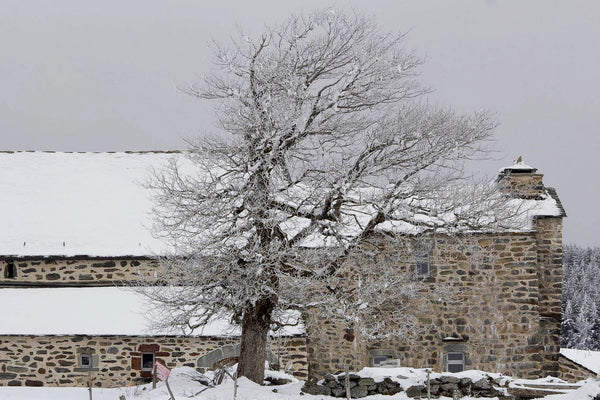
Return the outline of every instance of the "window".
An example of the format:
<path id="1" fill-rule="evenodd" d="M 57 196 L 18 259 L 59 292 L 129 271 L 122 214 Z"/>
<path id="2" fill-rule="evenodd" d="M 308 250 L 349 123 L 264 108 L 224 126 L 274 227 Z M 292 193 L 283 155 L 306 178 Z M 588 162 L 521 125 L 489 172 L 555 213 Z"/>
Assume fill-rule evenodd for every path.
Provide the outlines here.
<path id="1" fill-rule="evenodd" d="M 459 352 L 452 352 L 447 354 L 447 371 L 450 372 L 459 372 L 464 371 L 464 354 Z"/>
<path id="2" fill-rule="evenodd" d="M 376 367 L 400 367 L 400 360 L 398 359 L 392 358 L 391 356 L 383 355 L 375 355 L 377 356 L 373 356 L 373 366 Z"/>
<path id="3" fill-rule="evenodd" d="M 427 237 L 413 239 L 410 244 L 415 263 L 414 270 L 414 276 L 419 279 L 430 278 L 432 274 L 430 254 L 434 246 L 434 243 L 432 239 Z"/>
<path id="4" fill-rule="evenodd" d="M 388 357 L 386 356 L 374 356 L 373 359 L 373 365 L 374 367 L 378 367 L 380 366 L 387 361 Z"/>
<path id="5" fill-rule="evenodd" d="M 79 360 L 80 368 L 92 368 L 92 356 L 89 354 L 80 354 Z"/>
<path id="6" fill-rule="evenodd" d="M 429 255 L 427 252 L 426 254 L 422 254 L 418 256 L 417 255 L 416 268 L 416 274 L 418 278 L 426 278 L 430 276 L 430 268 Z"/>
<path id="7" fill-rule="evenodd" d="M 6 279 L 12 279 L 16 278 L 16 267 L 14 263 L 9 261 L 10 262 L 7 262 L 4 273 Z"/>
<path id="8" fill-rule="evenodd" d="M 142 371 L 152 371 L 154 363 L 154 353 L 142 353 Z"/>

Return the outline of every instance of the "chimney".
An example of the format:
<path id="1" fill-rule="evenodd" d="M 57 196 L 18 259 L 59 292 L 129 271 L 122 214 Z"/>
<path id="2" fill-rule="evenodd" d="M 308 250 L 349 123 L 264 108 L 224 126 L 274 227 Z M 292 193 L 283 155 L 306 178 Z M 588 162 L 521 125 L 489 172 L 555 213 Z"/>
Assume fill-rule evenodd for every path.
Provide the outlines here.
<path id="1" fill-rule="evenodd" d="M 536 173 L 537 169 L 525 164 L 520 156 L 512 166 L 501 168 L 499 171 L 498 182 L 502 192 L 507 194 L 512 197 L 530 199 L 540 199 L 545 193 L 545 189 L 542 180 L 543 174 Z"/>

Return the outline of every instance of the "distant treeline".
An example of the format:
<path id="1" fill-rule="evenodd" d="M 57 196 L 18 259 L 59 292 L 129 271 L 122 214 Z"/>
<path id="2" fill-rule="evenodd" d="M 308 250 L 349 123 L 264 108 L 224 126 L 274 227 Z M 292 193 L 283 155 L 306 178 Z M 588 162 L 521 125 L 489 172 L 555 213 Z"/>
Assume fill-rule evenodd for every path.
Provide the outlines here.
<path id="1" fill-rule="evenodd" d="M 600 248 L 584 248 L 573 245 L 565 245 L 564 250 L 563 265 L 562 330 L 562 347 L 592 350 L 600 350 Z"/>

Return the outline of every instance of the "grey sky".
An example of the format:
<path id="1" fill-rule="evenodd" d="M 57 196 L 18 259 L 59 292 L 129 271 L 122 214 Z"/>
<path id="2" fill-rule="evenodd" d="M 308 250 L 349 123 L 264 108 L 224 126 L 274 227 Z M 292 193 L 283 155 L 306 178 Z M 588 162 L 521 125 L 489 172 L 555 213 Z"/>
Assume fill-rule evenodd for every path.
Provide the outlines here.
<path id="1" fill-rule="evenodd" d="M 193 81 L 209 67 L 208 39 L 224 39 L 234 32 L 236 23 L 251 34 L 259 31 L 263 24 L 281 20 L 291 11 L 310 10 L 324 5 L 324 1 L 229 1 L 92 1 L 68 0 L 41 1 L 3 0 L 0 4 L 0 128 L 3 150 L 111 151 L 183 148 L 182 138 L 195 136 L 212 128 L 211 106 L 178 93 L 176 86 Z M 600 120 L 600 1 L 475 1 L 373 0 L 368 1 L 334 1 L 329 4 L 373 14 L 385 29 L 410 31 L 406 44 L 428 58 L 423 70 L 423 80 L 437 90 L 431 98 L 462 111 L 485 108 L 496 112 L 500 125 L 497 130 L 499 152 L 495 160 L 479 164 L 481 171 L 492 176 L 500 166 L 509 165 L 519 155 L 545 175 L 545 184 L 556 187 L 568 214 L 564 232 L 565 242 L 586 245 L 600 245 L 599 184 Z"/>

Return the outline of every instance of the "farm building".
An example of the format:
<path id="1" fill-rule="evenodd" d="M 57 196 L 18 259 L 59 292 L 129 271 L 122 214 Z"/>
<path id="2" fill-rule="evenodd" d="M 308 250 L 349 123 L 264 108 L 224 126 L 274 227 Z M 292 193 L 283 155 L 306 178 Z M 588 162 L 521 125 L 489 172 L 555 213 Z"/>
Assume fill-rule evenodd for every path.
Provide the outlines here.
<path id="1" fill-rule="evenodd" d="M 142 381 L 150 376 L 151 365 L 157 360 L 170 367 L 187 366 L 206 369 L 235 359 L 239 353 L 237 329 L 220 320 L 191 335 L 151 327 L 146 317 L 150 312 L 143 298 L 124 286 L 141 276 L 152 276 L 160 267 L 155 256 L 165 250 L 164 244 L 150 235 L 152 202 L 142 185 L 151 167 L 158 167 L 180 153 L 158 152 L 89 153 L 7 152 L 0 154 L 0 168 L 3 239 L 0 243 L 0 298 L 7 307 L 0 328 L 0 386 L 84 386 L 92 378 L 96 386 L 111 387 Z M 559 355 L 561 308 L 562 256 L 562 219 L 566 215 L 554 189 L 545 187 L 537 170 L 521 163 L 500 170 L 498 182 L 507 194 L 532 206 L 518 229 L 500 232 L 473 232 L 469 239 L 484 251 L 476 263 L 465 254 L 464 246 L 451 235 L 434 237 L 420 259 L 405 259 L 404 268 L 418 265 L 420 277 L 428 285 L 446 284 L 457 291 L 460 301 L 435 303 L 433 311 L 419 320 L 423 325 L 416 339 L 376 341 L 358 337 L 347 340 L 347 328 L 316 319 L 270 336 L 268 361 L 300 378 L 315 377 L 340 370 L 342 364 L 356 370 L 364 366 L 395 365 L 432 368 L 451 372 L 466 369 L 491 370 L 521 377 L 562 376 L 574 379 L 590 373 Z"/>

